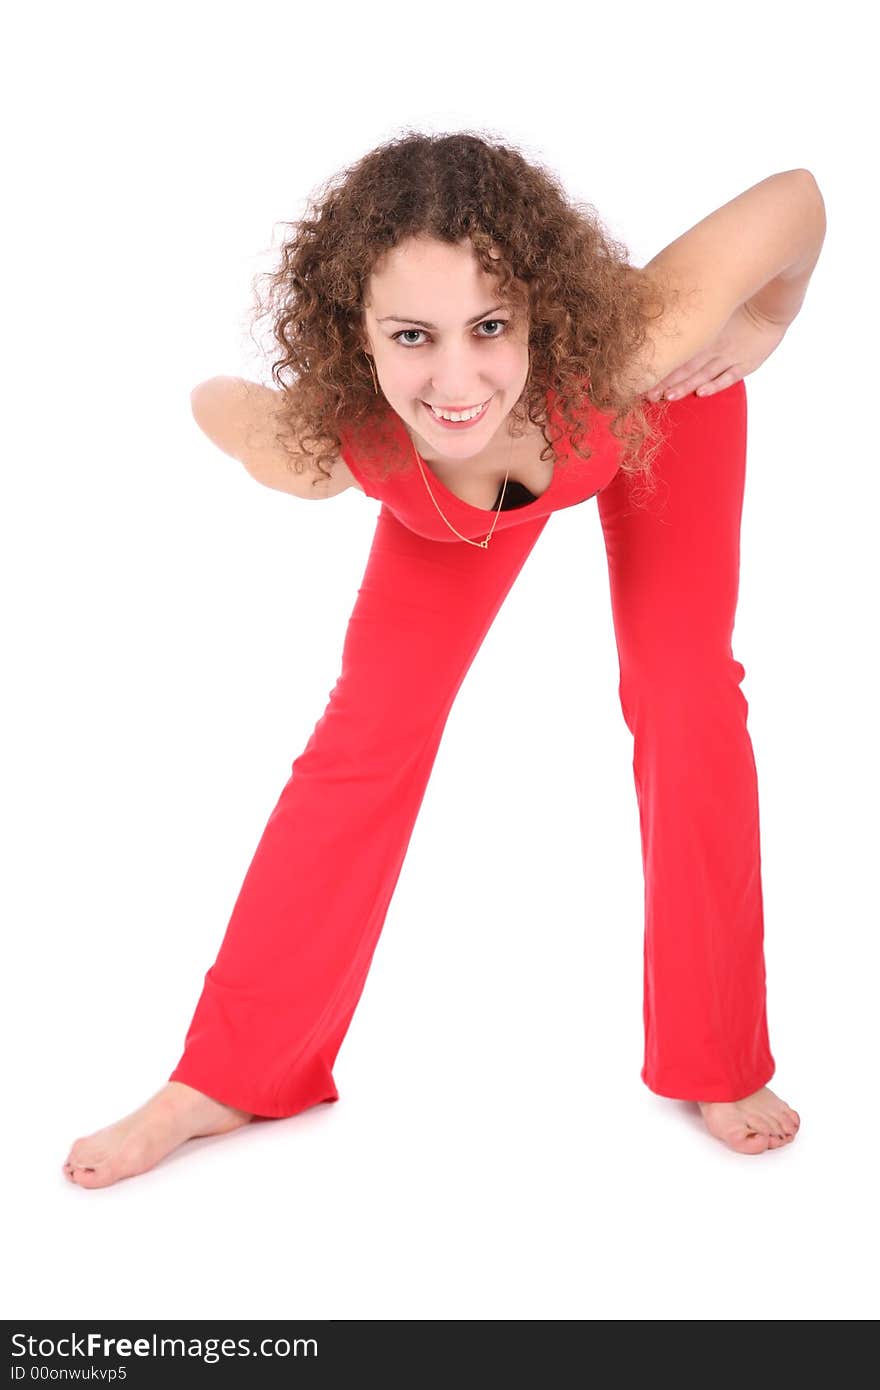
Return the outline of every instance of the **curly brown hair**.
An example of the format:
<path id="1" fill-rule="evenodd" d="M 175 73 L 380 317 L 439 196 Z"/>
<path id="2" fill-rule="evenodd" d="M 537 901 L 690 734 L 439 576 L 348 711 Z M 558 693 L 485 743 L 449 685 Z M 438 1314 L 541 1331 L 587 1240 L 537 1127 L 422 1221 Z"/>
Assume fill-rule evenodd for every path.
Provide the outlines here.
<path id="1" fill-rule="evenodd" d="M 620 469 L 650 488 L 652 461 L 665 438 L 658 426 L 665 413 L 663 400 L 647 409 L 641 396 L 626 385 L 626 372 L 646 340 L 648 324 L 663 313 L 674 291 L 627 261 L 626 248 L 608 234 L 592 205 L 570 201 L 554 174 L 507 144 L 494 143 L 475 133 L 430 134 L 407 131 L 378 146 L 319 188 L 302 219 L 281 224 L 291 229 L 282 242 L 278 267 L 251 282 L 256 301 L 251 327 L 268 317 L 277 355 L 270 375 L 285 395 L 277 416 L 282 426 L 276 437 L 296 473 L 314 461 L 321 476 L 339 455 L 344 432 L 370 441 L 370 457 L 388 473 L 412 465 L 386 400 L 375 393 L 366 348 L 362 306 L 369 277 L 385 253 L 410 238 L 426 237 L 454 245 L 469 238 L 480 267 L 498 280 L 499 298 L 510 301 L 514 314 L 528 313 L 529 377 L 510 418 L 521 432 L 527 420 L 540 427 L 549 448 L 546 391 L 551 387 L 573 451 L 588 460 L 586 406 L 608 414 L 610 430 L 621 443 Z M 259 291 L 260 279 L 268 280 L 265 297 Z"/>

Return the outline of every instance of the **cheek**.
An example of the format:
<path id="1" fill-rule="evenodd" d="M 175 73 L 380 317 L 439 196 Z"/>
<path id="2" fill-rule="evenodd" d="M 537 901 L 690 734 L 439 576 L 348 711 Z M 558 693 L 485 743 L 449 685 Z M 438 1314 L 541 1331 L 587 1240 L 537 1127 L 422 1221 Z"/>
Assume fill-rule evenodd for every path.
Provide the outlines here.
<path id="1" fill-rule="evenodd" d="M 528 354 L 518 342 L 505 343 L 504 349 L 499 349 L 497 357 L 499 368 L 509 378 L 514 378 L 526 371 L 528 363 Z"/>
<path id="2" fill-rule="evenodd" d="M 410 394 L 418 381 L 420 374 L 413 363 L 401 353 L 384 359 L 381 364 L 381 370 L 383 385 L 389 394 L 398 396 Z"/>

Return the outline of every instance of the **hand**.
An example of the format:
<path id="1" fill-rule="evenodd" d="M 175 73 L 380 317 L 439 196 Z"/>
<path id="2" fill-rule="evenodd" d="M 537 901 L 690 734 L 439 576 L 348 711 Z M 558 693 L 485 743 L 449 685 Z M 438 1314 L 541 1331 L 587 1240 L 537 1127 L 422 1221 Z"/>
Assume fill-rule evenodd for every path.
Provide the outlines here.
<path id="1" fill-rule="evenodd" d="M 701 397 L 715 394 L 754 372 L 779 345 L 790 324 L 775 322 L 763 316 L 746 301 L 736 309 L 713 342 L 689 360 L 670 373 L 651 390 L 645 394 L 647 399 L 655 402 L 665 395 L 666 399 L 677 399 L 694 391 Z"/>

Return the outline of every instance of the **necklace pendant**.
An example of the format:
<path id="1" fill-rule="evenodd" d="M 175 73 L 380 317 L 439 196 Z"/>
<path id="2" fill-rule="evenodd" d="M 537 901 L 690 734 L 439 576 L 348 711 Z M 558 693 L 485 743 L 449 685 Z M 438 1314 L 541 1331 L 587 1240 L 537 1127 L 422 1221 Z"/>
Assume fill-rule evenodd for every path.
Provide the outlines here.
<path id="1" fill-rule="evenodd" d="M 416 449 L 414 441 L 411 441 L 416 460 L 428 494 L 439 514 L 449 528 L 458 538 L 488 551 L 489 542 L 497 523 L 497 518 L 488 534 L 483 540 L 478 542 L 469 540 L 469 538 L 461 536 L 450 523 L 440 508 L 431 490 L 424 468 L 421 457 Z M 508 468 L 498 508 L 498 512 L 500 513 L 509 477 L 510 468 L 508 463 Z M 513 442 L 511 442 L 511 459 L 513 448 Z"/>

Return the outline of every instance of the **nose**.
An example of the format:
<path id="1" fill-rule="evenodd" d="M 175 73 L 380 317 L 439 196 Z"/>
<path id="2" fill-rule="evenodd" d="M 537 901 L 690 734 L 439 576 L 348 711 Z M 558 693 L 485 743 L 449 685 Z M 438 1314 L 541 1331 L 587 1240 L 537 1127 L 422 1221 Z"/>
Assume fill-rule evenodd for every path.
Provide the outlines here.
<path id="1" fill-rule="evenodd" d="M 442 348 L 434 361 L 435 370 L 424 396 L 429 402 L 444 408 L 469 407 L 481 404 L 493 394 L 493 388 L 484 381 L 480 380 L 479 373 L 473 370 L 475 363 L 470 354 L 450 349 L 444 357 Z"/>

